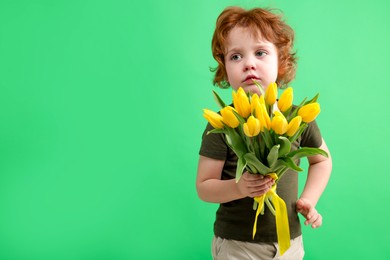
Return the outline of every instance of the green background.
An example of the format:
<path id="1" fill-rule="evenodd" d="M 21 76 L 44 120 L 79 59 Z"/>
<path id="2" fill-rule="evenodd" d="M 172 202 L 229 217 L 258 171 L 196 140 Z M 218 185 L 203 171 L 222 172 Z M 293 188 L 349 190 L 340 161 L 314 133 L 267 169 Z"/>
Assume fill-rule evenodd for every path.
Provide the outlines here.
<path id="1" fill-rule="evenodd" d="M 274 7 L 282 9 L 289 24 L 296 30 L 296 48 L 299 58 L 297 77 L 291 85 L 295 88 L 296 101 L 319 92 L 322 109 L 318 122 L 333 156 L 334 170 L 329 184 L 317 207 L 325 221 L 320 229 L 303 228 L 307 259 L 389 259 L 390 228 L 388 224 L 389 210 L 389 120 L 388 114 L 390 42 L 390 4 L 386 1 L 312 1 L 308 0 L 240 1 L 162 1 L 152 0 L 78 1 L 0 0 L 0 259 L 20 260 L 73 259 L 87 260 L 162 259 L 210 259 L 210 246 L 214 216 L 217 205 L 200 201 L 194 189 L 200 138 L 206 122 L 202 115 L 202 108 L 217 109 L 213 99 L 210 68 L 215 65 L 211 55 L 210 44 L 216 18 L 226 5 Z M 232 91 L 216 89 L 224 99 L 228 99 Z M 307 173 L 301 173 L 301 188 Z"/>

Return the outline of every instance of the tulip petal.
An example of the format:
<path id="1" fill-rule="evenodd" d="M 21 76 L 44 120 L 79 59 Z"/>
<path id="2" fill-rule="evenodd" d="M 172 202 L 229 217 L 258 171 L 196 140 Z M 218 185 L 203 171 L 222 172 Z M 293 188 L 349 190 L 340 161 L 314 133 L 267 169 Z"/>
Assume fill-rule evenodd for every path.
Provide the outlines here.
<path id="1" fill-rule="evenodd" d="M 296 133 L 299 128 L 301 124 L 302 120 L 301 116 L 297 116 L 293 118 L 288 125 L 287 133 L 285 133 L 289 136 L 293 136 Z"/>
<path id="2" fill-rule="evenodd" d="M 222 122 L 223 119 L 222 116 L 215 112 L 208 109 L 203 109 L 204 113 L 203 115 L 214 128 L 219 129 L 224 127 L 223 123 Z"/>
<path id="3" fill-rule="evenodd" d="M 260 122 L 258 119 L 251 115 L 248 119 L 246 123 L 244 123 L 243 128 L 245 134 L 249 137 L 257 136 L 260 132 Z"/>
<path id="4" fill-rule="evenodd" d="M 283 112 L 284 112 L 291 108 L 293 100 L 293 89 L 290 87 L 288 87 L 281 95 L 279 100 L 277 104 L 279 109 Z"/>
<path id="5" fill-rule="evenodd" d="M 242 117 L 246 118 L 250 115 L 251 111 L 251 108 L 248 96 L 247 95 L 243 89 L 243 88 L 240 87 L 235 93 L 233 90 L 233 102 L 234 106 L 237 111 Z"/>
<path id="6" fill-rule="evenodd" d="M 271 82 L 267 88 L 266 91 L 265 96 L 265 100 L 268 105 L 272 105 L 276 102 L 277 96 L 277 84 L 275 82 Z"/>
<path id="7" fill-rule="evenodd" d="M 230 106 L 225 106 L 220 112 L 223 118 L 223 123 L 224 123 L 228 126 L 232 128 L 236 128 L 239 124 L 239 121 L 235 115 L 232 110 L 235 109 Z"/>
<path id="8" fill-rule="evenodd" d="M 279 111 L 275 111 L 274 113 L 275 115 L 272 120 L 271 123 L 271 127 L 277 134 L 282 135 L 287 132 L 288 123 L 286 119 L 283 114 Z"/>
<path id="9" fill-rule="evenodd" d="M 317 117 L 320 112 L 320 107 L 319 103 L 315 102 L 313 103 L 312 103 L 305 105 L 299 109 L 298 114 L 298 115 L 302 117 L 302 121 L 308 123 L 312 121 Z"/>

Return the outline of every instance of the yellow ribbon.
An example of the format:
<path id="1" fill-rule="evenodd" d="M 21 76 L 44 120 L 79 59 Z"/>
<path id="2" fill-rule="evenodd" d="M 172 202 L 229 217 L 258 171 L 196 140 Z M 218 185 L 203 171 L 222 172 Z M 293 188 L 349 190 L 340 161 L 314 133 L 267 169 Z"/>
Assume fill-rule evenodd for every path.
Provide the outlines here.
<path id="1" fill-rule="evenodd" d="M 270 200 L 273 205 L 275 210 L 276 226 L 277 235 L 280 252 L 280 255 L 283 255 L 286 250 L 290 247 L 290 235 L 288 219 L 288 214 L 285 202 L 277 195 L 276 190 L 276 184 L 266 193 L 259 197 L 255 197 L 254 199 L 258 204 L 255 220 L 253 228 L 253 240 L 256 234 L 257 224 L 257 220 L 260 213 L 263 212 L 265 200 Z M 266 174 L 275 180 L 279 179 L 276 174 L 277 173 Z"/>

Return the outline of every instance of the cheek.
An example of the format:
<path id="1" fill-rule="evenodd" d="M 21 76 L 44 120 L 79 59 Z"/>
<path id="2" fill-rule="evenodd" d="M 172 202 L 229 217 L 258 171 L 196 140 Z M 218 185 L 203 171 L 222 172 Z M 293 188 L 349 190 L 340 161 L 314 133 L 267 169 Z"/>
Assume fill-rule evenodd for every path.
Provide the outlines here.
<path id="1" fill-rule="evenodd" d="M 234 72 L 231 67 L 232 66 L 226 65 L 225 66 L 225 70 L 226 74 L 225 72 L 226 76 L 226 80 L 229 81 L 233 78 L 231 77 L 234 77 L 233 72 Z"/>

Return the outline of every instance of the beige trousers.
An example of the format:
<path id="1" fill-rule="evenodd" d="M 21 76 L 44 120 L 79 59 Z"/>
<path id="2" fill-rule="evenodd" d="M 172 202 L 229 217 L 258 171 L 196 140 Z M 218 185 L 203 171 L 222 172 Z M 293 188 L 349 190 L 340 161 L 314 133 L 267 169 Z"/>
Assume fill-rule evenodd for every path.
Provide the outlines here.
<path id="1" fill-rule="evenodd" d="M 291 240 L 291 245 L 289 249 L 281 256 L 280 255 L 277 243 L 255 243 L 245 242 L 233 240 L 224 239 L 219 237 L 214 237 L 212 243 L 212 255 L 214 260 L 267 260 L 271 259 L 278 260 L 299 260 L 303 259 L 304 253 L 304 249 L 303 245 L 302 236 L 296 238 Z"/>

